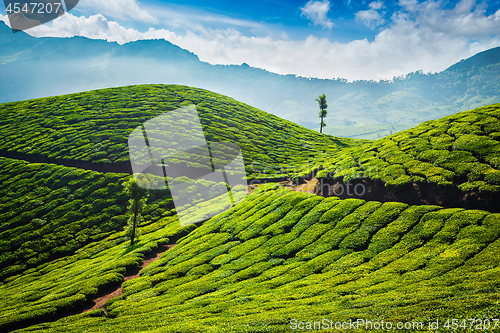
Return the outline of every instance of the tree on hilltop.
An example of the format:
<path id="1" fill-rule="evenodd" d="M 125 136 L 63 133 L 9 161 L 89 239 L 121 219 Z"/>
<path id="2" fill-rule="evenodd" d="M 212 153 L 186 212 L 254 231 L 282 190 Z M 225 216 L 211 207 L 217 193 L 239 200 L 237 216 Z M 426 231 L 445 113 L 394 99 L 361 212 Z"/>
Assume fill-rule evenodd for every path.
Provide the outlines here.
<path id="1" fill-rule="evenodd" d="M 320 120 L 321 118 L 320 125 L 320 133 L 322 133 L 322 129 L 326 126 L 326 122 L 325 124 L 324 119 L 327 115 L 327 110 L 328 106 L 325 94 L 321 94 L 316 100 L 318 102 L 320 110 L 319 115 Z"/>

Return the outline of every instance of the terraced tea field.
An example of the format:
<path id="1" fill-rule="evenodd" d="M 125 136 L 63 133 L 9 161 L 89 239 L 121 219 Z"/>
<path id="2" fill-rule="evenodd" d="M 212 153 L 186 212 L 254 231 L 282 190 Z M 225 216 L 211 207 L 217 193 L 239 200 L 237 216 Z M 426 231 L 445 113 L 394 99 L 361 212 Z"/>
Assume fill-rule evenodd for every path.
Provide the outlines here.
<path id="1" fill-rule="evenodd" d="M 434 121 L 429 121 L 408 130 L 401 132 L 366 145 L 361 148 L 357 148 L 341 153 L 324 163 L 324 168 L 318 176 L 333 172 L 333 178 L 345 176 L 346 180 L 364 177 L 383 181 L 385 184 L 395 186 L 424 181 L 435 183 L 439 185 L 451 185 L 455 180 L 458 184 L 459 188 L 465 191 L 476 190 L 480 192 L 497 192 L 500 188 L 500 103 L 470 111 L 463 112 Z M 381 173 L 375 173 L 374 169 L 378 169 Z"/>
<path id="2" fill-rule="evenodd" d="M 374 142 L 343 139 L 315 133 L 223 96 L 191 87 L 149 85 L 118 88 L 0 105 L 0 290 L 0 332 L 290 332 L 296 322 L 340 322 L 359 319 L 375 321 L 423 323 L 439 319 L 444 325 L 446 318 L 490 320 L 499 320 L 500 214 L 493 211 L 498 207 L 500 163 L 500 104 L 492 105 L 423 124 Z M 169 190 L 150 190 L 139 228 L 139 241 L 131 247 L 123 232 L 130 214 L 124 183 L 130 179 L 127 138 L 134 128 L 160 114 L 195 103 L 208 142 L 231 141 L 241 146 L 250 180 L 261 177 L 273 182 L 288 177 L 310 181 L 296 192 L 275 183 L 258 185 L 241 203 L 200 224 L 181 227 Z M 369 190 L 365 199 L 310 194 L 314 186 L 313 176 L 331 186 L 352 182 L 365 185 Z M 125 277 L 136 274 L 145 257 L 176 243 L 158 259 L 139 271 L 139 277 L 124 281 Z M 198 182 L 187 190 L 191 201 L 186 207 L 200 201 L 198 193 L 218 184 Z M 121 285 L 123 293 L 106 301 L 103 308 L 87 311 L 97 297 L 104 296 Z M 461 200 L 442 201 L 445 207 L 424 202 L 430 196 L 422 191 L 431 188 L 438 201 L 451 192 Z M 199 219 L 218 198 L 212 197 L 199 208 L 186 210 Z M 469 209 L 475 203 L 484 203 L 488 210 Z M 418 325 L 409 330 L 419 331 Z"/>
<path id="3" fill-rule="evenodd" d="M 233 142 L 241 147 L 249 173 L 256 169 L 271 174 L 304 164 L 319 154 L 331 153 L 347 146 L 358 145 L 364 141 L 322 135 L 222 95 L 195 88 L 171 85 L 143 85 L 139 86 L 106 89 L 83 93 L 4 104 L 0 105 L 0 150 L 4 156 L 35 160 L 40 163 L 48 161 L 71 166 L 84 166 L 98 171 L 131 172 L 128 153 L 127 138 L 136 127 L 161 114 L 192 104 L 196 105 L 205 134 L 207 142 Z"/>
<path id="4" fill-rule="evenodd" d="M 411 206 L 399 203 L 366 202 L 362 200 L 327 198 L 280 189 L 275 186 L 268 186 L 253 193 L 245 202 L 205 223 L 180 240 L 176 246 L 141 272 L 141 277 L 124 283 L 124 295 L 106 302 L 107 316 L 101 310 L 70 317 L 54 323 L 46 323 L 23 330 L 30 332 L 162 331 L 177 332 L 263 332 L 286 331 L 292 319 L 311 321 L 326 318 L 337 321 L 352 318 L 392 321 L 409 320 L 428 323 L 428 318 L 456 317 L 495 318 L 498 312 L 500 214 L 460 209 L 445 209 L 435 206 Z M 125 247 L 119 244 L 85 261 L 86 266 L 105 256 L 118 257 Z M 28 283 L 29 275 L 23 279 L 6 283 L 4 290 Z M 43 281 L 56 273 L 41 272 L 37 279 Z M 119 279 L 120 275 L 94 269 L 98 273 Z M 73 263 L 74 267 L 85 267 L 81 259 Z M 68 264 L 59 274 L 73 267 Z M 166 233 L 161 229 L 155 234 Z"/>
<path id="5" fill-rule="evenodd" d="M 386 195 L 389 199 L 402 201 L 413 191 L 412 186 L 420 187 L 416 192 L 423 192 L 429 184 L 433 185 L 429 197 L 415 192 L 415 198 L 407 201 L 434 202 L 443 205 L 479 207 L 499 212 L 500 173 L 500 103 L 472 110 L 463 112 L 437 120 L 423 123 L 411 129 L 403 131 L 360 147 L 349 148 L 326 158 L 319 158 L 307 168 L 295 175 L 303 176 L 317 169 L 316 177 L 323 178 L 331 183 L 339 182 L 343 183 L 364 181 L 384 189 L 378 193 L 379 197 Z"/>

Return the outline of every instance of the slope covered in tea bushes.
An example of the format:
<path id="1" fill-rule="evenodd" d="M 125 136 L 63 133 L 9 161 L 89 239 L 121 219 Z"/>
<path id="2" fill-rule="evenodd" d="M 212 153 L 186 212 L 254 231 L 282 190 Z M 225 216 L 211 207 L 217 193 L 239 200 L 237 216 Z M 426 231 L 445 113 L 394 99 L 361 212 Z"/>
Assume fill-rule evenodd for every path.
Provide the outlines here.
<path id="1" fill-rule="evenodd" d="M 24 161 L 0 158 L 0 176 L 1 180 L 0 191 L 0 279 L 60 256 L 71 253 L 90 242 L 102 239 L 124 225 L 126 219 L 124 215 L 128 199 L 124 193 L 121 183 L 129 174 L 106 174 L 49 164 L 31 164 Z"/>
<path id="2" fill-rule="evenodd" d="M 126 140 L 134 128 L 159 115 L 192 104 L 196 105 L 206 137 L 208 142 L 235 142 L 241 147 L 249 172 L 252 168 L 265 169 L 269 173 L 303 164 L 319 154 L 336 151 L 346 146 L 356 145 L 363 141 L 322 135 L 222 95 L 191 87 L 172 85 L 143 85 L 99 90 L 75 94 L 4 104 L 0 104 L 0 154 L 7 157 L 35 159 L 39 161 L 51 161 L 59 163 L 75 162 L 70 166 L 84 165 L 99 171 L 130 172 L 129 154 Z M 181 121 L 173 126 L 183 126 Z"/>
<path id="3" fill-rule="evenodd" d="M 139 228 L 142 234 L 136 245 L 131 248 L 124 237 L 124 232 L 116 232 L 100 241 L 92 243 L 77 250 L 75 254 L 39 265 L 35 268 L 26 271 L 21 275 L 8 278 L 0 286 L 2 310 L 0 314 L 0 330 L 4 331 L 25 327 L 41 322 L 49 321 L 75 313 L 81 312 L 97 295 L 114 286 L 119 286 L 127 273 L 138 268 L 145 255 L 165 244 L 170 242 L 192 230 L 194 225 L 181 228 L 176 217 L 170 216 L 148 225 Z"/>
<path id="4" fill-rule="evenodd" d="M 260 186 L 240 204 L 198 226 L 180 227 L 168 189 L 150 191 L 138 244 L 130 248 L 124 238 L 127 200 L 122 183 L 130 177 L 128 173 L 98 172 L 59 165 L 66 162 L 125 172 L 129 165 L 127 139 L 131 131 L 149 119 L 179 107 L 196 104 L 208 142 L 231 141 L 240 144 L 250 176 L 279 179 L 286 172 L 300 178 L 313 170 L 316 177 L 334 182 L 358 181 L 395 190 L 427 184 L 436 188 L 451 188 L 465 195 L 477 194 L 493 198 L 500 193 L 499 169 L 500 147 L 500 105 L 493 105 L 422 124 L 414 128 L 372 143 L 320 135 L 228 98 L 202 90 L 180 86 L 147 85 L 120 88 L 0 105 L 0 155 L 58 163 L 30 163 L 0 156 L 0 331 L 34 332 L 208 332 L 262 332 L 290 330 L 290 320 L 346 320 L 354 317 L 375 320 L 427 322 L 430 318 L 499 318 L 500 215 L 486 211 L 404 203 L 387 200 L 342 199 L 290 191 L 273 184 Z M 178 245 L 141 271 L 141 277 L 124 282 L 124 276 L 138 267 L 146 254 L 161 246 L 174 243 Z M 123 296 L 109 300 L 104 309 L 81 313 L 94 298 L 123 282 Z M 193 202 L 199 201 L 197 186 L 214 186 L 211 182 L 187 188 Z M 187 210 L 196 218 L 206 213 L 208 202 L 200 208 Z"/>
<path id="5" fill-rule="evenodd" d="M 455 181 L 459 182 L 459 188 L 465 190 L 498 191 L 500 187 L 500 104 L 496 104 L 485 107 L 426 122 L 407 130 L 365 145 L 363 147 L 350 149 L 338 154 L 333 158 L 322 163 L 324 169 L 317 175 L 320 177 L 332 172 L 333 178 L 343 177 L 347 179 L 364 178 L 379 179 L 389 185 L 401 185 L 413 182 L 426 181 L 442 185 L 451 185 Z"/>
<path id="6" fill-rule="evenodd" d="M 327 159 L 319 158 L 313 167 L 299 174 L 303 175 L 314 169 L 318 170 L 316 177 L 341 182 L 367 180 L 371 182 L 378 182 L 390 189 L 402 189 L 399 194 L 393 195 L 392 200 L 403 197 L 413 190 L 412 184 L 430 184 L 435 185 L 434 189 L 451 189 L 439 201 L 423 198 L 428 201 L 446 204 L 456 199 L 464 199 L 466 195 L 488 202 L 484 203 L 484 207 L 489 209 L 498 206 L 496 201 L 500 192 L 500 103 L 460 113 L 437 120 L 428 121 L 408 130 L 400 132 L 361 147 L 347 148 L 338 153 L 330 155 Z"/>
<path id="7" fill-rule="evenodd" d="M 73 253 L 86 245 L 122 231 L 127 222 L 127 209 L 129 198 L 122 183 L 131 176 L 127 174 L 103 173 L 45 163 L 33 163 L 0 157 L 0 282 L 9 276 L 15 275 L 27 269 Z M 175 215 L 174 205 L 167 187 L 165 190 L 151 190 L 143 214 L 144 220 L 140 225 L 147 226 L 163 217 Z M 213 187 L 214 183 L 196 183 L 184 190 L 195 202 L 197 193 L 205 186 Z"/>
<path id="8" fill-rule="evenodd" d="M 20 249 L 30 249 L 29 244 L 38 244 L 32 249 L 39 250 L 43 243 L 47 243 L 41 255 L 48 254 L 36 260 L 28 259 L 28 263 L 34 267 L 20 272 L 26 265 L 9 266 L 17 270 L 6 272 L 19 274 L 5 278 L 0 285 L 1 302 L 0 327 L 2 331 L 25 327 L 41 322 L 50 321 L 79 312 L 92 305 L 92 300 L 110 288 L 122 284 L 125 275 L 138 268 L 144 256 L 166 244 L 174 244 L 176 240 L 194 230 L 196 225 L 181 226 L 173 211 L 165 210 L 171 200 L 168 191 L 152 191 L 148 205 L 144 211 L 144 221 L 139 224 L 139 231 L 141 235 L 132 248 L 126 238 L 122 221 L 127 217 L 118 213 L 110 219 L 116 223 L 111 232 L 104 232 L 98 229 L 100 233 L 93 235 L 90 243 L 73 239 L 76 234 L 86 234 L 87 230 L 77 231 L 87 226 L 85 218 L 77 223 L 64 225 L 63 220 L 55 221 L 60 227 L 50 234 L 44 234 L 47 230 L 33 227 L 29 224 L 13 230 L 19 235 L 15 239 L 27 239 Z M 98 221 L 97 226 L 105 231 L 111 214 L 93 214 Z M 62 242 L 67 245 L 63 257 L 53 256 L 59 249 L 54 247 Z M 3 239 L 4 243 L 14 249 L 17 244 L 8 243 L 8 239 Z M 206 205 L 211 206 L 213 201 L 220 202 L 217 197 L 209 200 Z M 43 169 L 48 169 L 54 166 L 31 165 Z M 163 194 L 168 198 L 163 200 L 158 199 L 158 192 Z M 201 208 L 186 214 L 199 215 Z M 98 177 L 103 174 L 87 171 L 86 173 Z M 78 169 L 62 167 L 71 171 Z M 91 199 L 97 193 L 90 193 Z M 52 236 L 61 236 L 60 240 Z M 120 175 L 126 178 L 130 175 Z M 119 192 L 123 196 L 121 188 Z M 241 195 L 239 191 L 236 196 Z"/>
<path id="9" fill-rule="evenodd" d="M 263 332 L 287 331 L 293 318 L 300 321 L 341 320 L 360 318 L 375 320 L 426 322 L 430 319 L 457 318 L 498 318 L 499 279 L 500 215 L 476 210 L 446 209 L 436 206 L 411 206 L 401 203 L 366 202 L 358 199 L 327 198 L 280 189 L 273 185 L 260 188 L 235 207 L 205 223 L 180 240 L 176 246 L 141 272 L 141 277 L 124 283 L 124 295 L 107 302 L 108 316 L 99 310 L 28 328 L 22 332 L 121 332 L 125 331 L 178 332 Z"/>

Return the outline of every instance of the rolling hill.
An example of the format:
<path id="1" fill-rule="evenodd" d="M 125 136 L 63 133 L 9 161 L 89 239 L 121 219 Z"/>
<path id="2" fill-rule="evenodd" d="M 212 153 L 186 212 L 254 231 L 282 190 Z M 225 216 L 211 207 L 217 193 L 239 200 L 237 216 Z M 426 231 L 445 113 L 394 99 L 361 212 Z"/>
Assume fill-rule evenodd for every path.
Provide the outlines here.
<path id="1" fill-rule="evenodd" d="M 27 159 L 34 162 L 49 162 L 105 172 L 131 172 L 127 143 L 128 137 L 135 128 L 148 120 L 168 111 L 192 104 L 196 105 L 205 134 L 207 142 L 234 142 L 240 146 L 249 172 L 254 168 L 260 171 L 265 169 L 267 173 L 282 172 L 291 166 L 306 164 L 309 159 L 321 154 L 329 154 L 344 147 L 360 145 L 363 141 L 325 136 L 269 114 L 230 98 L 201 89 L 174 85 L 143 85 L 130 87 L 113 88 L 69 95 L 2 104 L 0 108 L 0 156 Z"/>
<path id="2" fill-rule="evenodd" d="M 500 105 L 493 105 L 431 121 L 374 142 L 324 136 L 229 98 L 204 90 L 182 86 L 145 85 L 109 89 L 0 105 L 0 296 L 0 330 L 22 332 L 289 332 L 293 323 L 362 320 L 411 323 L 411 330 L 427 329 L 429 321 L 439 320 L 444 330 L 448 317 L 486 329 L 498 324 L 500 219 L 494 199 L 500 192 L 497 180 Z M 210 142 L 230 140 L 241 145 L 250 180 L 281 181 L 288 175 L 297 181 L 315 179 L 329 186 L 322 196 L 288 189 L 284 182 L 258 185 L 241 203 L 199 225 L 179 226 L 169 190 L 150 190 L 138 243 L 131 247 L 124 237 L 127 198 L 122 183 L 132 177 L 128 172 L 127 137 L 134 128 L 153 117 L 189 104 L 197 105 L 205 135 Z M 336 195 L 329 191 L 348 181 L 366 186 L 364 199 Z M 488 210 L 469 209 L 464 202 L 445 201 L 453 190 L 487 204 Z M 98 297 L 107 295 L 121 285 L 123 294 L 109 299 L 102 308 L 90 310 Z M 156 261 L 141 269 L 144 260 L 166 250 L 170 248 Z M 432 197 L 442 200 L 442 206 L 423 201 Z M 432 195 L 422 195 L 422 189 L 432 189 Z M 194 202 L 198 188 L 192 188 Z"/>
<path id="3" fill-rule="evenodd" d="M 360 147 L 348 148 L 326 159 L 318 158 L 313 166 L 296 174 L 303 177 L 308 173 L 316 176 L 325 186 L 322 192 L 327 195 L 333 191 L 336 184 L 363 184 L 370 188 L 364 198 L 369 200 L 400 201 L 415 204 L 437 204 L 449 207 L 480 208 L 499 213 L 500 170 L 500 103 L 459 113 L 436 120 L 425 122 L 411 129 L 400 132 Z"/>
<path id="4" fill-rule="evenodd" d="M 435 206 L 411 206 L 401 203 L 366 202 L 362 200 L 327 198 L 268 186 L 255 192 L 239 205 L 202 225 L 180 240 L 158 260 L 141 271 L 141 277 L 123 283 L 124 294 L 105 303 L 106 311 L 100 309 L 29 327 L 22 332 L 118 332 L 123 331 L 216 332 L 270 332 L 287 331 L 293 319 L 300 321 L 345 320 L 363 318 L 367 320 L 392 322 L 409 321 L 427 326 L 430 319 L 451 317 L 463 319 L 472 318 L 492 319 L 498 316 L 498 288 L 500 215 L 477 210 L 445 209 Z M 127 266 L 137 266 L 141 256 L 172 232 L 172 226 L 145 233 L 137 249 L 127 252 L 127 246 L 113 236 L 68 258 L 6 281 L 1 287 L 4 311 L 0 320 L 4 328 L 55 318 L 58 313 L 72 313 L 109 284 L 116 284 L 123 278 Z"/>

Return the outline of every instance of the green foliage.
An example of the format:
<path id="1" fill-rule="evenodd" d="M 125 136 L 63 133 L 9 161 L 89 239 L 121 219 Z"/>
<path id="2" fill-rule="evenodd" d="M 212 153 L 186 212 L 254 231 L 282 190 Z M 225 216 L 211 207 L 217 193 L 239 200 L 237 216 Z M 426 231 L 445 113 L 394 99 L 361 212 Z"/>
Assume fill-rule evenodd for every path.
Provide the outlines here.
<path id="1" fill-rule="evenodd" d="M 122 235 L 114 233 L 109 237 L 82 247 L 72 255 L 42 264 L 19 275 L 8 278 L 0 286 L 2 294 L 2 312 L 0 316 L 0 326 L 2 330 L 11 328 L 17 325 L 24 326 L 44 321 L 55 316 L 65 316 L 76 309 L 81 309 L 90 301 L 104 291 L 120 285 L 126 272 L 138 267 L 145 253 L 151 252 L 161 244 L 168 242 L 168 237 L 177 237 L 191 228 L 179 228 L 177 218 L 169 217 L 152 223 L 162 227 L 153 231 L 142 228 L 143 236 L 132 250 L 124 241 Z M 102 318 L 103 314 L 101 310 L 81 314 L 74 317 L 86 321 L 91 317 Z M 149 285 L 142 279 L 140 284 L 134 283 L 135 287 L 126 289 L 138 293 L 144 290 Z M 129 299 L 141 299 L 135 295 Z M 142 284 L 142 288 L 137 287 Z"/>
<path id="2" fill-rule="evenodd" d="M 324 119 L 327 115 L 327 110 L 328 106 L 325 94 L 321 94 L 316 100 L 318 103 L 320 110 L 319 114 L 320 122 L 320 133 L 322 133 L 323 129 L 326 125 L 326 124 L 324 121 Z"/>
<path id="3" fill-rule="evenodd" d="M 500 229 L 500 215 L 477 210 L 449 209 L 433 206 L 411 206 L 401 203 L 328 198 L 287 190 L 274 183 L 259 187 L 240 204 L 198 226 L 181 227 L 173 215 L 172 197 L 165 191 L 151 190 L 147 199 L 130 175 L 94 172 L 60 166 L 0 158 L 0 293 L 2 297 L 1 330 L 30 325 L 22 331 L 59 332 L 105 331 L 240 332 L 287 331 L 291 318 L 346 320 L 353 318 L 383 318 L 388 321 L 462 317 L 498 317 Z M 197 103 L 207 137 L 213 141 L 235 140 L 241 145 L 254 177 L 263 163 L 268 167 L 263 176 L 276 174 L 282 166 L 303 165 L 297 175 L 323 165 L 323 174 L 342 180 L 368 178 L 396 187 L 423 180 L 442 186 L 456 185 L 463 191 L 495 192 L 500 191 L 498 141 L 498 106 L 490 106 L 422 124 L 415 128 L 363 146 L 308 132 L 228 98 L 197 89 L 177 86 L 138 86 L 9 104 L 16 112 L 2 105 L 0 109 L 18 130 L 21 140 L 4 125 L 0 148 L 54 157 L 99 162 L 126 162 L 126 133 L 145 120 L 182 105 Z M 75 315 L 51 323 L 53 318 L 75 312 L 108 288 L 121 284 L 125 275 L 138 268 L 145 255 L 176 238 L 177 245 L 140 272 L 140 276 L 122 284 L 124 295 L 106 302 L 106 310 Z M 125 245 L 122 229 L 127 222 L 126 207 L 129 197 L 133 213 L 142 209 L 141 238 L 133 247 Z M 22 130 L 21 115 L 37 109 L 43 116 L 28 125 L 39 133 Z M 194 201 L 198 187 L 214 185 L 202 183 L 186 189 Z M 88 101 L 90 97 L 107 98 L 106 105 Z M 205 213 L 202 209 L 187 212 L 195 217 Z M 57 102 L 65 104 L 68 108 L 56 108 Z"/>
<path id="4" fill-rule="evenodd" d="M 326 315 L 333 320 L 347 320 L 351 318 L 370 318 L 375 314 L 387 321 L 413 320 L 426 322 L 430 318 L 496 316 L 500 240 L 500 215 L 477 210 L 445 209 L 434 206 L 410 206 L 400 203 L 384 203 L 314 197 L 269 186 L 266 190 L 257 191 L 248 196 L 243 203 L 208 221 L 193 231 L 159 259 L 142 271 L 140 277 L 123 283 L 124 295 L 106 303 L 109 318 L 98 317 L 98 313 L 68 317 L 57 322 L 29 327 L 28 331 L 56 332 L 62 330 L 70 332 L 91 331 L 156 330 L 160 321 L 162 330 L 189 332 L 193 330 L 226 332 L 286 331 L 291 317 L 305 315 L 320 319 Z M 136 265 L 143 253 L 138 249 L 120 257 L 126 246 L 114 235 L 59 264 L 55 270 L 56 262 L 6 282 L 0 289 L 6 295 L 7 315 L 0 317 L 2 325 L 27 319 L 27 310 L 12 316 L 15 302 L 32 302 L 26 308 L 36 318 L 44 318 L 49 314 L 44 309 L 62 311 L 94 295 L 100 287 L 121 279 L 123 268 Z M 144 249 L 151 248 L 162 238 L 174 232 L 174 224 L 168 223 L 165 228 L 145 234 L 141 241 Z M 55 287 L 50 281 L 65 274 L 71 274 L 64 281 L 66 287 Z M 238 238 L 255 223 L 261 223 L 267 229 L 258 228 L 243 239 Z M 237 226 L 247 217 L 253 221 L 243 229 Z M 37 283 L 50 289 L 42 293 L 31 284 Z M 284 210 L 272 219 L 266 219 L 268 213 Z M 76 285 L 83 275 L 87 277 L 84 285 Z M 439 311 L 428 304 L 441 304 Z M 119 258 L 119 262 L 108 261 L 111 257 Z"/>
<path id="5" fill-rule="evenodd" d="M 88 244 L 103 239 L 126 225 L 126 208 L 128 196 L 121 183 L 131 179 L 131 175 L 109 173 L 105 174 L 49 164 L 34 164 L 0 157 L 0 175 L 4 180 L 0 186 L 0 279 L 20 273 L 30 267 L 34 267 L 63 256 L 71 254 Z M 148 225 L 169 214 L 173 206 L 170 200 L 161 207 L 157 205 L 154 210 L 148 211 L 149 215 L 145 218 L 144 225 Z M 150 203 L 159 202 L 165 193 L 161 191 L 154 191 L 149 199 Z"/>
<path id="6" fill-rule="evenodd" d="M 368 178 L 374 180 L 380 180 L 388 186 L 398 187 L 416 182 L 427 182 L 442 186 L 456 186 L 464 192 L 478 190 L 484 193 L 498 192 L 500 159 L 500 136 L 490 135 L 500 121 L 500 103 L 426 122 L 413 128 L 362 146 L 343 150 L 326 158 L 320 157 L 315 160 L 313 166 L 305 170 L 302 175 L 312 170 L 321 168 L 320 178 L 330 174 L 335 179 L 346 181 L 353 179 Z"/>
<path id="7" fill-rule="evenodd" d="M 125 194 L 130 197 L 128 211 L 129 214 L 128 225 L 125 232 L 125 236 L 130 239 L 130 246 L 134 246 L 134 240 L 140 236 L 137 228 L 139 223 L 144 220 L 141 214 L 146 204 L 149 194 L 147 189 L 149 184 L 147 179 L 141 175 L 136 175 L 135 177 L 129 179 L 122 184 L 125 189 Z"/>
<path id="8" fill-rule="evenodd" d="M 208 142 L 234 142 L 241 146 L 248 172 L 255 177 L 263 177 L 267 174 L 286 173 L 286 170 L 298 168 L 311 158 L 311 150 L 316 154 L 330 154 L 343 147 L 359 144 L 355 140 L 321 135 L 316 132 L 279 118 L 225 96 L 200 89 L 176 85 L 141 85 L 100 90 L 56 97 L 44 98 L 0 105 L 0 149 L 25 153 L 31 156 L 39 156 L 96 163 L 116 164 L 129 161 L 127 139 L 132 130 L 146 121 L 166 112 L 191 104 L 196 105 L 205 134 Z M 95 101 L 107 101 L 99 104 Z"/>

